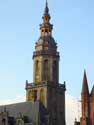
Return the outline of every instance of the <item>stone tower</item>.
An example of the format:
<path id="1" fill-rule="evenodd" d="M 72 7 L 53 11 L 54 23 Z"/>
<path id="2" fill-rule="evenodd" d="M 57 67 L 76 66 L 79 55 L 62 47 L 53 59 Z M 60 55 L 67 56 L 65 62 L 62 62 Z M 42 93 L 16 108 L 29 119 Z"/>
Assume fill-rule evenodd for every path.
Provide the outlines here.
<path id="1" fill-rule="evenodd" d="M 29 101 L 36 102 L 34 101 L 39 101 L 43 104 L 46 109 L 48 113 L 49 125 L 65 125 L 65 89 L 66 91 L 65 82 L 63 83 L 65 84 L 59 84 L 59 58 L 60 60 L 59 52 L 57 52 L 57 44 L 54 39 L 52 35 L 53 26 L 50 22 L 51 17 L 50 17 L 48 5 L 47 1 L 46 0 L 46 4 L 42 18 L 43 21 L 41 25 L 40 23 L 40 36 L 36 43 L 35 44 L 35 50 L 33 54 L 33 61 L 34 63 L 33 68 L 34 66 L 33 75 L 33 83 L 28 83 L 28 81 L 26 81 L 26 100 Z"/>
<path id="2" fill-rule="evenodd" d="M 80 121 L 80 125 L 94 125 L 94 85 L 90 94 L 89 91 L 87 79 L 86 72 L 84 71 L 83 83 L 82 88 L 81 98 L 82 108 L 82 115 Z"/>

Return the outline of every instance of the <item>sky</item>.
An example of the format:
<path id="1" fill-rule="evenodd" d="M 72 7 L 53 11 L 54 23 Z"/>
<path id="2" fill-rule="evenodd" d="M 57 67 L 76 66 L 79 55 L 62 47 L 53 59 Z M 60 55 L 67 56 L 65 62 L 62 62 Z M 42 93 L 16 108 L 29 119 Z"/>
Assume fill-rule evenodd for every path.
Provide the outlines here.
<path id="1" fill-rule="evenodd" d="M 35 43 L 40 36 L 39 25 L 42 21 L 41 17 L 42 17 L 45 5 L 45 0 L 0 0 L 0 102 L 4 103 L 11 102 L 20 101 L 25 95 L 25 81 L 33 82 L 33 62 L 32 57 Z M 94 0 L 58 0 L 60 1 L 54 0 L 48 0 L 51 18 L 51 22 L 54 26 L 53 33 L 54 38 L 58 44 L 58 50 L 60 53 L 60 69 L 59 74 L 60 78 L 60 83 L 63 83 L 63 81 L 66 81 L 66 86 L 67 90 L 66 93 L 67 97 L 70 102 L 67 102 L 68 106 L 67 108 L 67 112 L 71 112 L 71 106 L 75 107 L 76 99 L 80 98 L 81 88 L 84 69 L 86 69 L 89 86 L 90 91 L 94 83 L 94 60 L 93 56 L 94 52 Z M 72 124 L 71 116 L 67 116 Z M 21 97 L 21 99 L 18 98 Z"/>

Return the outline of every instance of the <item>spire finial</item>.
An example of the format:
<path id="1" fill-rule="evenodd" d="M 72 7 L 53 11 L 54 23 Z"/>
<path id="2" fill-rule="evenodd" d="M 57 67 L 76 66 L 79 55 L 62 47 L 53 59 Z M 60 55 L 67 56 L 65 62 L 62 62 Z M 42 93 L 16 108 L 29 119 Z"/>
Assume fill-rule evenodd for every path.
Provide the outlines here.
<path id="1" fill-rule="evenodd" d="M 46 7 L 48 7 L 48 1 L 46 0 Z"/>
<path id="2" fill-rule="evenodd" d="M 46 0 L 45 3 L 46 1 L 45 6 L 45 7 L 42 19 L 43 19 L 43 22 L 46 22 L 44 21 L 49 22 L 50 18 L 51 18 L 49 12 L 48 1 Z"/>
<path id="3" fill-rule="evenodd" d="M 43 13 L 48 14 L 49 13 L 48 2 L 47 0 L 46 1 L 45 12 Z"/>

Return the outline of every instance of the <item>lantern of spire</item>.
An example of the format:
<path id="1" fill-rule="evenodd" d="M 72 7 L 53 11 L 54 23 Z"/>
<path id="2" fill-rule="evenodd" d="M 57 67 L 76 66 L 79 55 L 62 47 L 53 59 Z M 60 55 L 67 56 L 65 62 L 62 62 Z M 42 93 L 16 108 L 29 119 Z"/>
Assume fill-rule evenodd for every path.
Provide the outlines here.
<path id="1" fill-rule="evenodd" d="M 50 25 L 50 20 L 51 18 L 49 12 L 48 4 L 47 0 L 46 1 L 46 3 L 44 11 L 42 18 L 43 19 L 43 23 L 41 25 L 40 23 L 41 36 L 47 35 L 51 35 L 52 29 L 53 29 L 53 25 L 51 23 Z"/>

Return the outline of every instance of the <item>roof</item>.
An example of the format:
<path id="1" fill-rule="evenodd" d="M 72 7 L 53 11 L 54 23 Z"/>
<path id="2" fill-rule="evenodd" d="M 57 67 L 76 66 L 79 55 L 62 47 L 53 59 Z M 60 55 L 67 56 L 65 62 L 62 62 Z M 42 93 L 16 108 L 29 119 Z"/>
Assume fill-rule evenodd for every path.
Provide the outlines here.
<path id="1" fill-rule="evenodd" d="M 19 118 L 19 116 L 20 114 L 23 118 L 24 116 L 28 117 L 30 124 L 33 123 L 31 124 L 36 124 L 34 123 L 38 124 L 39 120 L 40 117 L 40 121 L 41 125 L 46 125 L 47 123 L 47 118 L 46 118 L 48 114 L 46 109 L 43 105 L 43 104 L 38 101 L 34 102 L 32 102 L 28 101 L 28 102 L 17 103 L 13 104 L 0 106 L 0 112 L 6 112 L 4 111 L 8 112 L 8 116 L 10 117 Z M 27 125 L 29 125 L 28 123 Z"/>
<path id="2" fill-rule="evenodd" d="M 48 36 L 43 36 L 39 37 L 38 42 L 37 40 L 37 44 L 41 43 L 39 44 L 45 44 L 45 42 L 49 42 L 47 43 L 56 47 L 56 43 L 53 37 L 51 36 L 46 35 Z"/>

